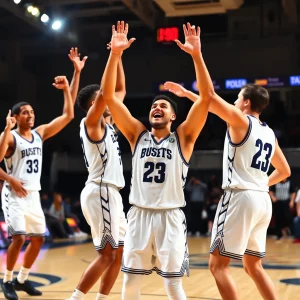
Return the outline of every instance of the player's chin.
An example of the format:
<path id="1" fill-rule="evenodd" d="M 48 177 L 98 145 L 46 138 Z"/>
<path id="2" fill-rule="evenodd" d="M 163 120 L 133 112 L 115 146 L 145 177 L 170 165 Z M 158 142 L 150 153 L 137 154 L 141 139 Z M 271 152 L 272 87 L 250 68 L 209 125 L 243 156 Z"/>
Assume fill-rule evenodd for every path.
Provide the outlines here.
<path id="1" fill-rule="evenodd" d="M 150 124 L 152 128 L 157 129 L 161 129 L 165 127 L 166 125 L 166 123 L 162 121 L 150 121 Z"/>

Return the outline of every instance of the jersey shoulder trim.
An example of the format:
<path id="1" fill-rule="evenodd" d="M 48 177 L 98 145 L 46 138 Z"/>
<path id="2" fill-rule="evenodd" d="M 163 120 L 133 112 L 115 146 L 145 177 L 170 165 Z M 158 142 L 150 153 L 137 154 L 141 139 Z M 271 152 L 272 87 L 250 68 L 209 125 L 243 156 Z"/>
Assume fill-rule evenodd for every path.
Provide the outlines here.
<path id="1" fill-rule="evenodd" d="M 178 148 L 179 154 L 184 164 L 188 167 L 190 166 L 189 162 L 186 161 L 182 153 L 180 142 L 179 136 L 178 135 L 176 130 L 174 133 L 174 134 L 176 138 L 177 142 L 177 146 Z"/>
<path id="2" fill-rule="evenodd" d="M 43 139 L 39 133 L 34 129 L 35 130 L 31 130 L 34 132 L 38 135 L 42 142 L 43 142 Z"/>
<path id="3" fill-rule="evenodd" d="M 11 132 L 17 134 L 20 138 L 27 142 L 31 144 L 35 141 L 35 137 L 33 133 L 31 131 L 32 139 L 31 141 L 30 141 L 25 138 L 19 134 L 16 130 L 15 130 Z"/>
<path id="4" fill-rule="evenodd" d="M 252 127 L 252 121 L 248 115 L 247 117 L 249 121 L 248 129 L 245 136 L 241 142 L 240 143 L 236 143 L 232 142 L 229 132 L 228 128 L 227 131 L 227 135 L 229 142 L 230 145 L 234 147 L 239 147 L 246 143 L 246 142 L 248 139 L 251 133 Z"/>
<path id="5" fill-rule="evenodd" d="M 132 156 L 132 158 L 135 154 L 137 147 L 139 143 L 139 142 L 144 134 L 148 132 L 149 131 L 145 130 L 143 131 L 142 131 L 138 137 L 133 151 Z"/>
<path id="6" fill-rule="evenodd" d="M 84 131 L 87 138 L 90 143 L 95 144 L 99 144 L 103 142 L 106 137 L 107 133 L 107 124 L 105 124 L 105 129 L 103 137 L 100 140 L 96 141 L 92 140 L 89 136 L 87 130 L 87 128 L 85 122 L 83 122 Z"/>

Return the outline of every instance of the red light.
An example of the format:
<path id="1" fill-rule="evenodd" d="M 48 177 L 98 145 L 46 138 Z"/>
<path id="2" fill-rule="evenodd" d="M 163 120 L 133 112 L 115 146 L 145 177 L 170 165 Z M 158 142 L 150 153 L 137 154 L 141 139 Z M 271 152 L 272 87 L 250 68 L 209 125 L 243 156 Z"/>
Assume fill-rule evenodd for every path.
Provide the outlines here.
<path id="1" fill-rule="evenodd" d="M 175 40 L 178 39 L 179 35 L 179 32 L 177 27 L 170 27 L 168 28 L 159 28 L 157 31 L 157 41 L 160 42 L 170 42 Z"/>

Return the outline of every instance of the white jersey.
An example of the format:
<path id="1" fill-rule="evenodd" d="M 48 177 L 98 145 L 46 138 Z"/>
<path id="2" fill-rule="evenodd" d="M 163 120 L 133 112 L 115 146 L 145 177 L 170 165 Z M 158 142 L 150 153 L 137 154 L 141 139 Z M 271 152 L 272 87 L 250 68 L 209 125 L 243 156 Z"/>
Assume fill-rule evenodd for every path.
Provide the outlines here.
<path id="1" fill-rule="evenodd" d="M 43 142 L 41 137 L 35 130 L 31 130 L 32 137 L 31 141 L 26 139 L 20 135 L 14 129 L 11 132 L 14 138 L 15 147 L 11 156 L 5 158 L 5 162 L 7 173 L 16 179 L 24 183 L 24 188 L 29 191 L 39 191 L 41 188 L 40 182 L 42 166 L 42 150 Z"/>
<path id="2" fill-rule="evenodd" d="M 274 154 L 276 141 L 275 135 L 272 129 L 269 128 L 266 123 L 262 123 L 255 117 L 248 115 L 249 123 L 249 127 L 246 136 L 240 143 L 236 144 L 232 142 L 228 130 L 225 139 L 223 157 L 223 180 L 222 189 L 238 189 L 247 190 L 268 191 L 268 172 L 271 160 Z"/>
<path id="3" fill-rule="evenodd" d="M 89 138 L 86 127 L 85 122 L 85 118 L 83 118 L 80 124 L 80 137 L 83 150 L 83 153 L 86 166 L 89 173 L 88 178 L 86 184 L 91 182 L 100 183 L 106 183 L 114 185 L 119 188 L 123 188 L 125 184 L 123 173 L 123 167 L 121 158 L 121 154 L 118 142 L 118 136 L 112 125 L 106 124 L 105 128 L 105 132 L 103 138 L 99 141 L 94 141 Z"/>
<path id="4" fill-rule="evenodd" d="M 154 209 L 171 209 L 185 206 L 185 200 L 183 191 L 187 175 L 189 165 L 184 159 L 181 152 L 179 140 L 176 132 L 172 133 L 158 143 L 149 131 L 143 131 L 137 140 L 132 160 L 132 172 L 131 189 L 129 199 L 130 203 L 139 207 Z"/>

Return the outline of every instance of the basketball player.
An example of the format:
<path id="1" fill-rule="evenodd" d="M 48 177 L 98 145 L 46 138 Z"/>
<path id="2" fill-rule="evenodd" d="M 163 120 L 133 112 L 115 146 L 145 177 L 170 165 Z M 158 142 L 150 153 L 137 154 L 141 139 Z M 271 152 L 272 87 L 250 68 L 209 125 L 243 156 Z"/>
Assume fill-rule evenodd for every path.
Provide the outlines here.
<path id="1" fill-rule="evenodd" d="M 179 207 L 186 206 L 183 191 L 190 159 L 195 142 L 206 120 L 209 103 L 209 98 L 204 90 L 201 90 L 201 95 L 193 105 L 185 121 L 179 126 L 175 132 L 171 132 L 171 126 L 176 117 L 176 103 L 166 96 L 161 95 L 154 98 L 149 115 L 149 120 L 152 128 L 149 132 L 143 124 L 132 116 L 124 104 L 117 97 L 114 92 L 117 70 L 117 65 L 123 50 L 129 48 L 134 39 L 127 40 L 128 25 L 118 21 L 116 31 L 114 27 L 111 43 L 111 53 L 103 77 L 103 96 L 119 129 L 129 141 L 133 155 L 132 168 L 132 183 L 129 202 L 133 205 L 128 214 L 128 230 L 125 237 L 122 269 L 125 273 L 122 294 L 122 300 L 133 300 L 140 299 L 140 288 L 143 275 L 147 275 L 155 271 L 164 278 L 165 287 L 169 299 L 181 300 L 186 298 L 182 285 L 182 277 L 188 270 L 188 254 L 186 238 L 186 223 L 184 214 Z M 186 39 L 183 50 L 190 54 L 194 62 L 198 81 L 203 77 L 200 66 L 203 62 L 200 49 L 200 28 L 196 29 L 189 25 L 185 30 Z"/>
<path id="2" fill-rule="evenodd" d="M 38 255 L 41 247 L 44 241 L 44 237 L 46 230 L 45 218 L 41 207 L 39 195 L 41 170 L 42 164 L 42 145 L 44 141 L 53 136 L 63 129 L 74 117 L 74 104 L 71 96 L 68 82 L 65 76 L 57 76 L 53 85 L 58 89 L 62 89 L 64 94 L 64 107 L 62 115 L 58 117 L 48 124 L 42 125 L 33 130 L 35 115 L 32 106 L 26 102 L 20 102 L 13 106 L 12 111 L 8 113 L 5 129 L 1 136 L 0 143 L 0 162 L 4 157 L 8 174 L 23 183 L 23 187 L 27 190 L 27 195 L 23 199 L 13 190 L 8 181 L 5 182 L 2 192 L 2 206 L 8 230 L 8 234 L 12 237 L 12 242 L 9 247 L 7 253 L 7 264 L 4 276 L 3 282 L 1 286 L 6 299 L 14 300 L 19 298 L 14 290 L 21 290 L 30 295 L 37 296 L 42 294 L 27 280 L 30 269 Z M 17 277 L 13 282 L 13 270 L 21 249 L 25 241 L 26 235 L 30 237 L 30 242 L 25 251 L 23 265 Z M 12 130 L 16 123 L 18 128 Z"/>
<path id="3" fill-rule="evenodd" d="M 101 282 L 99 290 L 96 297 L 97 300 L 102 300 L 107 298 L 120 270 L 123 250 L 125 232 L 127 223 L 123 209 L 122 199 L 119 190 L 124 187 L 123 169 L 118 141 L 118 136 L 114 129 L 110 113 L 103 99 L 101 90 L 99 85 L 94 84 L 84 87 L 79 93 L 77 97 L 77 104 L 88 114 L 82 120 L 80 124 L 80 138 L 82 146 L 85 163 L 89 174 L 84 188 L 81 194 L 81 205 L 83 213 L 90 227 L 95 248 L 99 255 L 91 263 L 83 274 L 79 283 L 69 299 L 74 300 L 84 299 L 85 295 L 101 277 Z M 125 77 L 122 62 L 120 57 L 118 64 L 117 78 L 114 84 L 116 97 L 123 102 L 125 95 Z"/>
<path id="4" fill-rule="evenodd" d="M 211 99 L 209 111 L 217 115 L 227 123 L 228 128 L 225 138 L 223 160 L 223 185 L 224 193 L 219 203 L 214 222 L 211 243 L 209 265 L 223 300 L 238 300 L 238 293 L 234 282 L 229 273 L 230 258 L 242 259 L 245 271 L 254 281 L 263 299 L 272 300 L 278 299 L 273 283 L 263 268 L 261 260 L 265 255 L 267 229 L 272 215 L 272 205 L 268 191 L 270 186 L 279 182 L 290 175 L 290 168 L 279 146 L 273 131 L 267 125 L 258 118 L 269 102 L 269 95 L 266 89 L 257 85 L 247 84 L 240 91 L 234 106 L 229 104 L 215 93 L 207 68 L 202 63 L 201 71 L 205 76 L 205 92 L 210 94 Z M 179 96 L 185 96 L 195 102 L 198 96 L 178 85 L 167 81 L 165 88 Z M 271 162 L 275 169 L 268 178 L 267 174 Z M 177 42 L 180 48 L 184 47 L 178 40 Z"/>

